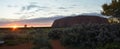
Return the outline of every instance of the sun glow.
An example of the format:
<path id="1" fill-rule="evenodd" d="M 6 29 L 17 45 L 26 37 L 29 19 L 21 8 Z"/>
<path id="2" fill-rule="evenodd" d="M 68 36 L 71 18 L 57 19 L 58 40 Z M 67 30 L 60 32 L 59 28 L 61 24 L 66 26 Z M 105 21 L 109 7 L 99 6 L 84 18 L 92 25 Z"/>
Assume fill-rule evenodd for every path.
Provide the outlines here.
<path id="1" fill-rule="evenodd" d="M 18 27 L 19 26 L 16 25 L 12 26 L 12 30 L 15 31 Z"/>
<path id="2" fill-rule="evenodd" d="M 18 28 L 18 26 L 13 26 L 14 29 Z"/>

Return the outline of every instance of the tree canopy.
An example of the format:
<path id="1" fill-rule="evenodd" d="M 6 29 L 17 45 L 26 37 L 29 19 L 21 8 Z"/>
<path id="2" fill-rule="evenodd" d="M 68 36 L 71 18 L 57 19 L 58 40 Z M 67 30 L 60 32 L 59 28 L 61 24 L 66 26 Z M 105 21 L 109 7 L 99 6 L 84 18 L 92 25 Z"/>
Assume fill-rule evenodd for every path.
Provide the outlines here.
<path id="1" fill-rule="evenodd" d="M 120 0 L 111 0 L 113 1 L 109 4 L 103 4 L 102 7 L 103 10 L 102 13 L 104 15 L 116 17 L 119 17 L 120 19 Z"/>

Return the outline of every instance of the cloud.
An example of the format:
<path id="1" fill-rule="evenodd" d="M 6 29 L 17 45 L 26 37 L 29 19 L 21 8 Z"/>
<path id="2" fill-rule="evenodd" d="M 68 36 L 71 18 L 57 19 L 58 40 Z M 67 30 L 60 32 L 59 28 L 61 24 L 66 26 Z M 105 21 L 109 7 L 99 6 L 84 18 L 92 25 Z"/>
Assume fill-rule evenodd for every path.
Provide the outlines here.
<path id="1" fill-rule="evenodd" d="M 58 9 L 66 9 L 68 8 L 62 7 L 58 7 Z"/>
<path id="2" fill-rule="evenodd" d="M 69 6 L 67 7 L 58 7 L 57 9 L 62 11 L 65 12 L 70 12 L 72 10 L 74 10 L 72 9 L 76 7 L 72 6 Z"/>
<path id="3" fill-rule="evenodd" d="M 25 19 L 30 17 L 34 17 L 32 16 L 37 14 L 37 12 L 42 11 L 44 11 L 50 7 L 44 6 L 39 5 L 37 2 L 31 2 L 27 5 L 21 6 L 21 8 L 19 12 L 13 13 L 20 16 L 20 19 Z"/>
<path id="4" fill-rule="evenodd" d="M 0 26 L 4 26 L 4 25 L 12 23 L 14 21 L 19 21 L 15 19 L 4 19 L 0 18 Z"/>
<path id="5" fill-rule="evenodd" d="M 30 22 L 34 23 L 39 22 L 37 23 L 47 22 L 51 22 L 57 19 L 62 18 L 64 17 L 62 16 L 54 16 L 54 17 L 42 18 L 40 18 L 28 19 L 17 21 L 16 22 L 28 23 L 32 23 Z"/>
<path id="6" fill-rule="evenodd" d="M 38 2 L 30 2 L 30 4 L 38 4 Z"/>
<path id="7" fill-rule="evenodd" d="M 26 9 L 26 7 L 24 5 L 21 9 L 21 11 L 27 10 Z"/>
<path id="8" fill-rule="evenodd" d="M 100 16 L 104 16 L 102 14 L 96 13 L 83 13 L 80 15 L 89 15 Z"/>
<path id="9" fill-rule="evenodd" d="M 23 11 L 26 10 L 28 11 L 33 9 L 34 8 L 39 8 L 39 6 L 38 5 L 30 4 L 32 5 L 23 6 L 21 10 Z"/>
<path id="10" fill-rule="evenodd" d="M 79 6 L 75 4 L 74 4 L 71 6 Z"/>
<path id="11" fill-rule="evenodd" d="M 31 5 L 27 6 L 26 10 L 31 10 L 33 8 L 39 8 L 39 6 L 35 5 Z"/>
<path id="12" fill-rule="evenodd" d="M 23 26 L 26 24 L 30 26 L 37 26 L 41 27 L 46 26 L 51 26 L 54 21 L 54 20 L 59 19 L 64 17 L 68 17 L 66 16 L 57 15 L 57 16 L 50 17 L 44 18 L 35 18 L 29 19 L 17 20 L 16 22 L 14 18 L 14 20 L 10 19 L 12 20 L 8 19 L 0 19 L 0 26 L 4 26 L 8 24 L 12 24 L 17 23 L 21 24 Z M 105 16 L 98 13 L 84 13 L 82 14 L 73 14 L 68 16 L 70 16 L 83 15 L 90 15 L 99 16 L 103 17 L 108 18 L 106 17 Z"/>
<path id="13" fill-rule="evenodd" d="M 26 24 L 30 26 L 35 26 L 33 25 L 37 26 L 36 25 L 41 27 L 41 25 L 44 26 L 51 26 L 51 24 L 52 24 L 54 20 L 65 17 L 63 16 L 53 16 L 55 17 L 44 18 L 40 18 L 28 19 L 21 20 L 15 21 L 10 21 L 6 19 L 4 22 L 1 20 L 0 21 L 0 26 L 5 26 L 3 25 L 11 24 L 18 23 L 22 25 Z"/>
<path id="14" fill-rule="evenodd" d="M 7 5 L 7 7 L 14 8 L 19 7 L 16 5 Z"/>
<path id="15" fill-rule="evenodd" d="M 93 12 L 95 13 L 83 13 L 80 15 L 89 15 L 98 16 L 106 18 L 110 18 L 107 16 L 105 16 L 99 13 Z"/>
<path id="16" fill-rule="evenodd" d="M 65 9 L 63 10 L 67 9 L 70 9 L 75 7 L 71 6 L 69 7 L 58 7 L 58 9 Z"/>
<path id="17" fill-rule="evenodd" d="M 74 7 L 69 6 L 71 7 L 57 7 L 56 9 L 60 10 L 62 12 L 69 12 L 73 9 L 70 9 Z M 58 13 L 57 11 L 56 13 Z"/>
<path id="18" fill-rule="evenodd" d="M 47 25 L 51 26 L 54 21 L 54 20 L 59 19 L 65 17 L 63 16 L 54 16 L 54 17 L 42 18 L 29 19 L 20 21 L 18 21 L 24 24 L 27 24 L 25 23 L 29 24 L 33 24 L 44 25 L 49 26 Z"/>
<path id="19" fill-rule="evenodd" d="M 47 8 L 49 8 L 45 6 L 41 6 L 36 3 L 38 2 L 32 2 L 28 5 L 26 5 L 21 7 L 21 11 L 28 11 L 32 10 L 35 11 L 39 11 Z"/>

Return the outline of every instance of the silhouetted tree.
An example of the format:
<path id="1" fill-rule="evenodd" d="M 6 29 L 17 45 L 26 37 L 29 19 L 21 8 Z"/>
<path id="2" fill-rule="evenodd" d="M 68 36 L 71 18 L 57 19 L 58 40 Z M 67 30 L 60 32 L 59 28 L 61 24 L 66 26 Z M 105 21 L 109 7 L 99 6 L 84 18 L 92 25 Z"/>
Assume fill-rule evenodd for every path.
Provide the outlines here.
<path id="1" fill-rule="evenodd" d="M 24 28 L 27 28 L 27 25 L 25 23 Z"/>
<path id="2" fill-rule="evenodd" d="M 120 17 L 120 0 L 111 0 L 113 1 L 109 4 L 103 4 L 102 7 L 103 9 L 102 14 L 104 15 L 116 17 Z"/>

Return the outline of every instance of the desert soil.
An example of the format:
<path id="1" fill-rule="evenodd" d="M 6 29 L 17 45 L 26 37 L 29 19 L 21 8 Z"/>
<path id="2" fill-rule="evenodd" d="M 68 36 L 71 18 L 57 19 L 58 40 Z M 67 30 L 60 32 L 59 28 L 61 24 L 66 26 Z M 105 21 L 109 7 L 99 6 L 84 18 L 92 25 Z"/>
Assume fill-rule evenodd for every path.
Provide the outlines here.
<path id="1" fill-rule="evenodd" d="M 0 46 L 0 49 L 31 49 L 32 47 L 32 43 L 26 43 L 17 45 L 13 46 L 9 46 L 5 45 Z"/>
<path id="2" fill-rule="evenodd" d="M 58 40 L 52 40 L 51 42 L 53 49 L 65 49 L 65 47 L 61 45 L 60 41 Z"/>

